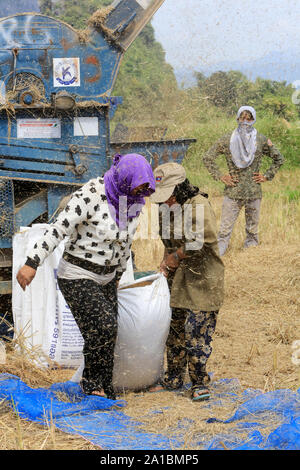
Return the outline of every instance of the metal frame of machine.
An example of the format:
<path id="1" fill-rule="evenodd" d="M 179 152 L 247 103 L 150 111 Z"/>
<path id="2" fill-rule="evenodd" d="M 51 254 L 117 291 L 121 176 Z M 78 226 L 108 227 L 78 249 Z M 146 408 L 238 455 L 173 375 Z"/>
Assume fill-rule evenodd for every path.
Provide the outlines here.
<path id="1" fill-rule="evenodd" d="M 72 27 L 56 19 L 36 13 L 25 13 L 5 18 L 0 21 L 0 240 L 0 271 L 9 269 L 12 262 L 12 236 L 22 226 L 28 226 L 45 213 L 49 222 L 54 216 L 61 198 L 70 193 L 96 175 L 101 175 L 110 167 L 112 155 L 116 153 L 141 153 L 155 166 L 170 160 L 180 163 L 193 139 L 171 140 L 149 140 L 145 142 L 112 142 L 110 136 L 110 120 L 122 99 L 111 95 L 122 57 L 130 45 L 164 0 L 115 0 L 95 25 L 91 23 L 84 37 Z M 0 278 L 0 294 L 11 294 L 11 279 L 9 274 Z"/>

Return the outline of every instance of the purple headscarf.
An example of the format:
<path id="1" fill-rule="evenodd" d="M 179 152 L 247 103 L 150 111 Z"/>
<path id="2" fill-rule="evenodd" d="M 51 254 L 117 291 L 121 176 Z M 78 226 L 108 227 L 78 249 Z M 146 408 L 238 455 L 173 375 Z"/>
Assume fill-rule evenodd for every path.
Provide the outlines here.
<path id="1" fill-rule="evenodd" d="M 151 166 L 143 156 L 138 154 L 128 154 L 124 155 L 116 154 L 114 157 L 113 164 L 109 170 L 105 173 L 104 178 L 105 191 L 109 205 L 113 207 L 113 211 L 116 222 L 120 229 L 125 229 L 129 218 L 137 217 L 140 213 L 145 202 L 144 197 L 149 196 L 155 191 L 155 181 Z M 131 195 L 131 191 L 137 187 L 147 182 L 150 186 L 142 192 L 135 196 Z M 121 203 L 120 196 L 123 201 L 126 196 L 126 205 L 122 207 L 120 213 Z M 132 208 L 133 204 L 136 207 Z"/>

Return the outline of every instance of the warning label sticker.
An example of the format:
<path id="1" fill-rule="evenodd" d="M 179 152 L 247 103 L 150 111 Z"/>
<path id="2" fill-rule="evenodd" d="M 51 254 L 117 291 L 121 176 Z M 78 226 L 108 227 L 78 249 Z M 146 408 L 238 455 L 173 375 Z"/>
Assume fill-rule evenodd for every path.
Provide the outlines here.
<path id="1" fill-rule="evenodd" d="M 28 138 L 61 138 L 61 123 L 59 119 L 18 119 L 17 122 L 17 138 L 23 139 Z"/>

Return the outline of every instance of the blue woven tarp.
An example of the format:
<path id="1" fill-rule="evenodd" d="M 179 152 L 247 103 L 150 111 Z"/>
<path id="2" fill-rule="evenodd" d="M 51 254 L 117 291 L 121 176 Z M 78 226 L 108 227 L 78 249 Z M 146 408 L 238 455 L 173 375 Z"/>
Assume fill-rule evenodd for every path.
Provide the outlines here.
<path id="1" fill-rule="evenodd" d="M 92 443 L 104 449 L 112 449 L 116 450 L 123 449 L 134 450 L 179 448 L 181 444 L 174 439 L 157 434 L 141 432 L 138 428 L 140 423 L 133 420 L 120 411 L 126 402 L 119 400 L 115 401 L 100 397 L 84 395 L 78 384 L 70 381 L 54 384 L 48 388 L 31 388 L 17 377 L 9 374 L 0 374 L 0 400 L 6 400 L 11 407 L 16 410 L 21 418 L 47 425 L 51 422 L 58 428 L 68 433 L 78 435 L 88 440 Z M 67 403 L 61 400 L 68 399 Z"/>
<path id="2" fill-rule="evenodd" d="M 235 393 L 231 393 L 227 394 L 227 400 L 240 403 L 233 415 L 226 420 L 220 420 L 217 418 L 211 418 L 207 420 L 208 424 L 214 423 L 235 424 L 230 430 L 228 434 L 224 433 L 215 437 L 204 445 L 206 449 L 224 449 L 223 445 L 230 449 L 241 450 L 300 450 L 300 387 L 296 392 L 289 389 L 282 389 L 264 393 L 260 390 L 246 389 L 241 394 Z M 218 389 L 221 383 L 228 384 L 236 379 L 224 379 L 218 382 Z M 262 431 L 272 427 L 272 422 L 279 424 L 268 433 Z M 250 431 L 244 439 L 239 438 L 239 434 L 244 434 L 247 429 Z M 212 402 L 207 406 L 214 406 Z"/>
<path id="3" fill-rule="evenodd" d="M 212 383 L 211 389 L 212 397 L 210 401 L 197 405 L 212 411 L 216 408 L 236 405 L 235 410 L 231 417 L 222 421 L 216 416 L 206 420 L 207 435 L 197 435 L 196 421 L 183 417 L 173 434 L 169 431 L 169 435 L 142 432 L 139 423 L 126 415 L 125 401 L 115 401 L 93 396 L 85 396 L 77 383 L 67 382 L 55 384 L 48 388 L 31 388 L 15 376 L 8 374 L 0 374 L 0 400 L 4 399 L 19 413 L 20 417 L 42 424 L 49 424 L 50 419 L 57 428 L 69 433 L 78 435 L 103 449 L 116 450 L 126 449 L 131 450 L 160 450 L 182 449 L 184 444 L 184 435 L 193 433 L 192 448 L 213 450 L 225 448 L 239 450 L 300 450 L 300 391 L 280 390 L 264 393 L 260 390 L 249 389 L 242 391 L 236 379 L 223 379 Z M 212 437 L 209 431 L 212 423 L 222 423 L 223 432 Z M 68 398 L 67 402 L 62 400 L 61 393 Z M 153 416 L 163 410 L 151 411 Z"/>

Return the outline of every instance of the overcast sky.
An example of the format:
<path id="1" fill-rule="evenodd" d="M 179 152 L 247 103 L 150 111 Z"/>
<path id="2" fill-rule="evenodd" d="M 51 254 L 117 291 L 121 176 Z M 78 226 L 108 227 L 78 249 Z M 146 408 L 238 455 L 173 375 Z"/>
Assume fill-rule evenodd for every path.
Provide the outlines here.
<path id="1" fill-rule="evenodd" d="M 300 79 L 300 0 L 165 0 L 154 16 L 152 23 L 155 30 L 156 38 L 163 46 L 166 52 L 166 60 L 172 65 L 179 80 L 185 81 L 185 77 L 193 77 L 193 71 L 200 71 L 209 74 L 217 70 L 240 70 L 250 78 L 258 76 L 279 80 L 286 80 L 291 83 Z M 16 11 L 28 11 L 36 9 L 39 0 L 0 0 L 0 9 L 3 15 L 10 14 L 11 7 Z"/>
<path id="2" fill-rule="evenodd" d="M 215 64 L 226 61 L 249 61 L 266 55 L 271 51 L 284 51 L 298 50 L 300 42 L 300 0 L 166 0 L 155 15 L 152 22 L 156 32 L 156 39 L 161 42 L 166 52 L 166 60 L 177 68 L 186 67 L 198 70 L 203 66 Z"/>

